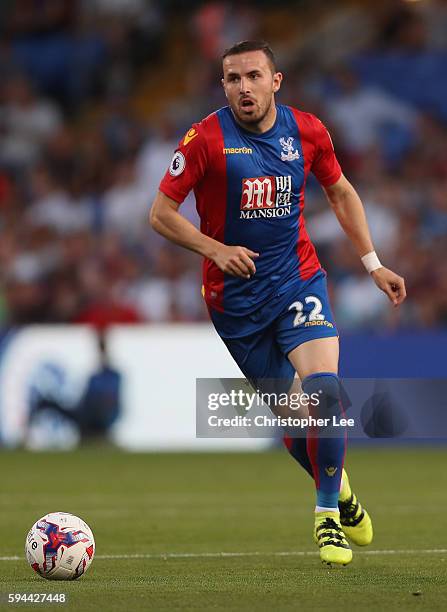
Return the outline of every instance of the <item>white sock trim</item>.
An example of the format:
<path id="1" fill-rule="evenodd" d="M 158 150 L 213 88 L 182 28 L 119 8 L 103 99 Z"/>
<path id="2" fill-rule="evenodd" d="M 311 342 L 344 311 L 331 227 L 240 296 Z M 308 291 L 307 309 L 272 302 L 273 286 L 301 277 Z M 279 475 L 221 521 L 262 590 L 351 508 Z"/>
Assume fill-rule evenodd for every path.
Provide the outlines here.
<path id="1" fill-rule="evenodd" d="M 334 512 L 338 514 L 339 514 L 339 509 L 337 508 L 322 507 L 317 505 L 315 508 L 315 512 L 317 513 L 322 512 Z"/>

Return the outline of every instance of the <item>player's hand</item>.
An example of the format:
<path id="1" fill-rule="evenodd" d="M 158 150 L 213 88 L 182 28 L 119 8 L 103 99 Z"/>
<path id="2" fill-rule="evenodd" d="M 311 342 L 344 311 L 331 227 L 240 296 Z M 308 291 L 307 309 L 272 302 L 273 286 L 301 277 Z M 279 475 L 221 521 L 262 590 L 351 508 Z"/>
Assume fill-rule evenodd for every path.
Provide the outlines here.
<path id="1" fill-rule="evenodd" d="M 384 267 L 381 267 L 371 273 L 371 275 L 376 284 L 388 297 L 395 307 L 399 306 L 406 298 L 406 292 L 404 279 L 392 271 Z"/>
<path id="2" fill-rule="evenodd" d="M 232 246 L 222 245 L 218 250 L 214 258 L 214 261 L 220 270 L 230 275 L 246 279 L 250 279 L 256 272 L 256 268 L 253 260 L 259 256 L 259 253 L 254 252 L 245 247 L 239 246 Z"/>

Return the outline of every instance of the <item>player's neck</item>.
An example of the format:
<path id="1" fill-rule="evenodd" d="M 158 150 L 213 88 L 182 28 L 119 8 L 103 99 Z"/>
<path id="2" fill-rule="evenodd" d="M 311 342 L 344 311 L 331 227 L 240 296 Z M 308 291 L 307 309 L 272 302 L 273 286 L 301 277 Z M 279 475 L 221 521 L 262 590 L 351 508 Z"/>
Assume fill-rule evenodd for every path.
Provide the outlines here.
<path id="1" fill-rule="evenodd" d="M 241 122 L 233 112 L 233 115 L 237 123 L 246 130 L 257 134 L 261 134 L 268 131 L 274 126 L 276 119 L 277 115 L 277 111 L 275 103 L 273 102 L 269 110 L 260 122 L 256 123 L 249 123 Z"/>

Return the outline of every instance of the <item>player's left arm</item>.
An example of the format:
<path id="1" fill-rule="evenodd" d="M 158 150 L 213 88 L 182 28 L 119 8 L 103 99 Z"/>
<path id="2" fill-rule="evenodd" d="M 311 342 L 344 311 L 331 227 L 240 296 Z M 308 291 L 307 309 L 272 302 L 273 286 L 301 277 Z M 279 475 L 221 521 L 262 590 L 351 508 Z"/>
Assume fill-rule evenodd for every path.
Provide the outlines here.
<path id="1" fill-rule="evenodd" d="M 353 244 L 367 269 L 380 289 L 384 291 L 394 305 L 398 306 L 404 301 L 406 294 L 404 279 L 394 272 L 382 266 L 375 253 L 369 230 L 363 205 L 355 189 L 343 175 L 334 151 L 333 143 L 326 128 L 318 118 L 312 115 L 314 154 L 312 161 L 311 169 L 325 191 L 328 199 L 343 229 Z"/>
<path id="2" fill-rule="evenodd" d="M 340 177 L 333 185 L 323 187 L 329 202 L 337 217 L 340 224 L 361 258 L 368 254 L 375 253 L 363 205 L 359 196 L 354 188 L 342 173 Z M 406 295 L 405 282 L 403 278 L 391 270 L 381 266 L 370 272 L 371 276 L 378 287 L 385 292 L 395 307 L 399 306 L 405 299 Z"/>

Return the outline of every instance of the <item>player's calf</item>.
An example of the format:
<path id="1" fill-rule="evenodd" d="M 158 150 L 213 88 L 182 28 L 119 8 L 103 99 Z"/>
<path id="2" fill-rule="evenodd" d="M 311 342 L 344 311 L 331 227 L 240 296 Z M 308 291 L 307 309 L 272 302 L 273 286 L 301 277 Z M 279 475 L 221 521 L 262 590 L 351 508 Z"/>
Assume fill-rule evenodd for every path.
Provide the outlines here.
<path id="1" fill-rule="evenodd" d="M 344 429 L 335 425 L 343 414 L 339 380 L 336 374 L 328 372 L 323 372 L 307 376 L 302 382 L 302 388 L 309 397 L 318 397 L 318 402 L 309 404 L 309 413 L 313 420 L 308 428 L 307 439 L 307 449 L 313 472 L 317 492 L 316 511 L 327 511 L 338 512 L 338 502 L 346 445 L 346 433 Z"/>

